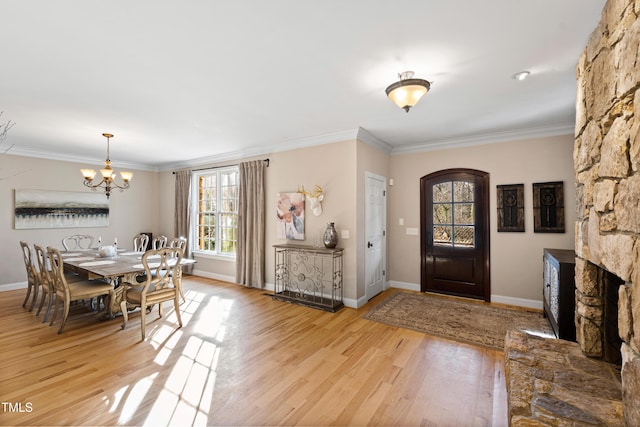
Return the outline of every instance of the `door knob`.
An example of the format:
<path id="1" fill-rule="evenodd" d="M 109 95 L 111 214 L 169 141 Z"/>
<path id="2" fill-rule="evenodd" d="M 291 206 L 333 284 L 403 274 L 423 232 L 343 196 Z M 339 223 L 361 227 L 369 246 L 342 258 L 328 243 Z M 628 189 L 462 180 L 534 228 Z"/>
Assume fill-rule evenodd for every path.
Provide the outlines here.
<path id="1" fill-rule="evenodd" d="M 373 247 L 373 245 L 370 241 L 369 243 L 368 241 L 367 246 L 369 248 Z"/>

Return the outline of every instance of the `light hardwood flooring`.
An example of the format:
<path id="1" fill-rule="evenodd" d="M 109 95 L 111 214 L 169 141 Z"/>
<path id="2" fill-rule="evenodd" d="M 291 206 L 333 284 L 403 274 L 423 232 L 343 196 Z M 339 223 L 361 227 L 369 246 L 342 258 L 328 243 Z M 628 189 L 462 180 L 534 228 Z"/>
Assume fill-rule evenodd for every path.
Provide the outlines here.
<path id="1" fill-rule="evenodd" d="M 503 353 L 444 340 L 413 331 L 381 324 L 361 318 L 368 309 L 385 298 L 388 293 L 381 294 L 360 309 L 345 308 L 335 314 L 271 299 L 268 292 L 189 275 L 184 280 L 186 302 L 181 305 L 184 327 L 178 330 L 171 303 L 164 304 L 165 317 L 159 320 L 156 307 L 148 318 L 147 339 L 141 342 L 139 312 L 132 312 L 127 329 L 121 331 L 121 317 L 101 322 L 82 305 L 76 305 L 62 335 L 21 306 L 25 290 L 0 292 L 0 397 L 0 425 L 212 425 L 241 426 L 245 425 L 352 426 L 366 425 L 427 426 L 503 426 L 507 425 Z"/>

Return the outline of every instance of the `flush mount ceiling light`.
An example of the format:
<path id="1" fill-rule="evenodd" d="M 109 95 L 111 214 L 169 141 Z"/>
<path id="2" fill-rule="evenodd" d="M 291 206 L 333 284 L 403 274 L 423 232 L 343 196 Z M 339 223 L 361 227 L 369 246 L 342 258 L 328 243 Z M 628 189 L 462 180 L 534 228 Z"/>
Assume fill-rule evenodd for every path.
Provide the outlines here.
<path id="1" fill-rule="evenodd" d="M 84 185 L 90 188 L 94 191 L 98 188 L 103 188 L 108 199 L 112 189 L 117 188 L 121 190 L 128 189 L 129 187 L 129 182 L 133 175 L 131 172 L 122 172 L 120 173 L 123 183 L 119 185 L 115 180 L 115 173 L 111 167 L 111 164 L 109 152 L 109 141 L 113 136 L 112 134 L 106 133 L 101 134 L 107 138 L 107 157 L 105 161 L 105 168 L 100 170 L 103 179 L 99 182 L 94 184 L 93 180 L 96 174 L 96 171 L 89 169 L 80 169 L 84 177 Z"/>
<path id="2" fill-rule="evenodd" d="M 386 94 L 397 106 L 403 109 L 408 113 L 410 108 L 416 105 L 416 103 L 430 90 L 430 82 L 426 80 L 413 78 L 414 72 L 412 71 L 407 71 L 397 74 L 400 80 L 392 84 L 386 88 Z"/>
<path id="3" fill-rule="evenodd" d="M 516 80 L 521 81 L 525 80 L 530 74 L 530 72 L 528 71 L 522 71 L 512 75 L 512 78 Z"/>

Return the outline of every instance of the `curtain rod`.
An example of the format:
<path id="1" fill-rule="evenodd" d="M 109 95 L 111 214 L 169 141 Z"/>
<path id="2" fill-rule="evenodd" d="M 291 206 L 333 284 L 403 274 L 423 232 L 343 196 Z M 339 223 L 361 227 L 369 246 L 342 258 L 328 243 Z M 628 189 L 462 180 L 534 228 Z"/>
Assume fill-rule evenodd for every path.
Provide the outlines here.
<path id="1" fill-rule="evenodd" d="M 230 167 L 234 166 L 238 166 L 238 164 L 232 164 L 228 165 L 214 167 L 210 167 L 197 169 L 193 169 L 192 171 L 198 171 L 215 169 L 222 168 Z M 267 159 L 263 159 L 263 163 L 264 161 L 266 163 L 266 167 L 269 167 L 270 160 L 268 157 Z M 175 171 L 171 173 L 175 175 L 176 172 Z"/>

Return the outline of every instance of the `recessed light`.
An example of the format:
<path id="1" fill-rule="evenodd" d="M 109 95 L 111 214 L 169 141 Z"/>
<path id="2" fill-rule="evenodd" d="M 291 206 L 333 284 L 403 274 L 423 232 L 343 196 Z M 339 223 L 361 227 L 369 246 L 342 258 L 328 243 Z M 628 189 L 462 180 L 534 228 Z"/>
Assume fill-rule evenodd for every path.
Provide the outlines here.
<path id="1" fill-rule="evenodd" d="M 519 81 L 525 80 L 530 74 L 530 72 L 528 71 L 522 71 L 512 75 L 512 78 Z"/>

